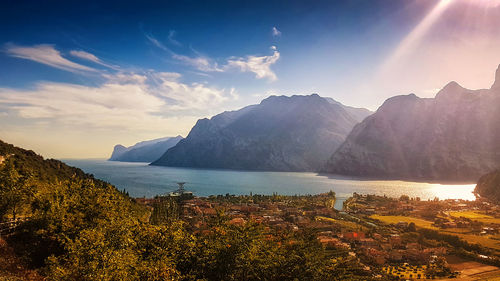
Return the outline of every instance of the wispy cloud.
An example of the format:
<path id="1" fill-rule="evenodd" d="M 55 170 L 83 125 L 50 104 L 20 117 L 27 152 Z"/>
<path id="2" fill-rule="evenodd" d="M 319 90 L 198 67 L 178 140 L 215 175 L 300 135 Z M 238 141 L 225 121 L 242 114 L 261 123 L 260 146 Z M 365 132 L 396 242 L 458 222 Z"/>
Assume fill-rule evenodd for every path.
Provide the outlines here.
<path id="1" fill-rule="evenodd" d="M 117 69 L 118 67 L 108 64 L 104 62 L 96 56 L 88 52 L 80 50 L 74 50 L 70 51 L 70 53 L 72 56 L 87 60 L 106 67 L 114 69 Z"/>
<path id="2" fill-rule="evenodd" d="M 183 55 L 175 54 L 173 54 L 172 57 L 173 58 L 187 65 L 188 65 L 192 66 L 201 71 L 208 72 L 222 72 L 225 70 L 221 68 L 220 68 L 216 62 L 209 58 L 200 56 L 196 57 L 191 57 Z"/>
<path id="3" fill-rule="evenodd" d="M 280 37 L 282 33 L 281 32 L 281 31 L 276 28 L 278 27 L 273 27 L 272 30 L 272 35 L 275 37 Z"/>
<path id="4" fill-rule="evenodd" d="M 179 54 L 171 50 L 154 37 L 151 35 L 145 34 L 146 38 L 155 46 L 160 49 L 170 54 L 172 58 L 182 63 L 183 64 L 191 66 L 195 68 L 200 71 L 207 72 L 221 72 L 224 70 L 218 67 L 217 63 L 213 60 L 205 56 L 202 56 L 197 53 L 197 56 L 193 57 L 188 56 Z"/>
<path id="5" fill-rule="evenodd" d="M 271 66 L 279 60 L 280 54 L 275 45 L 270 47 L 273 52 L 273 54 L 269 56 L 255 56 L 251 55 L 244 57 L 231 57 L 224 63 L 220 65 L 213 59 L 206 56 L 203 56 L 196 52 L 197 56 L 193 57 L 188 56 L 175 53 L 151 35 L 145 34 L 146 38 L 155 46 L 169 53 L 172 58 L 182 63 L 193 67 L 202 72 L 225 72 L 232 69 L 236 69 L 242 72 L 254 72 L 257 79 L 262 79 L 266 78 L 271 81 L 277 80 L 276 74 L 272 71 Z"/>
<path id="6" fill-rule="evenodd" d="M 278 80 L 276 74 L 272 71 L 271 66 L 279 60 L 280 56 L 279 52 L 275 46 L 271 46 L 271 50 L 273 50 L 273 54 L 269 56 L 248 56 L 244 58 L 233 58 L 228 60 L 227 68 L 237 68 L 243 72 L 251 72 L 255 74 L 258 79 L 266 78 L 272 81 Z"/>
<path id="7" fill-rule="evenodd" d="M 174 30 L 170 30 L 169 32 L 168 39 L 170 43 L 176 46 L 182 46 L 182 44 L 174 38 L 176 35 L 176 31 Z"/>
<path id="8" fill-rule="evenodd" d="M 198 83 L 187 84 L 180 81 L 181 75 L 177 73 L 157 72 L 151 72 L 144 75 L 133 73 L 120 73 L 112 75 L 105 75 L 107 81 L 100 86 L 94 87 L 65 83 L 41 82 L 33 89 L 20 89 L 0 88 L 0 108 L 6 109 L 20 118 L 35 123 L 45 120 L 55 127 L 60 126 L 61 130 L 66 127 L 76 126 L 90 130 L 103 129 L 107 130 L 114 129 L 142 132 L 146 131 L 151 132 L 159 131 L 170 122 L 172 117 L 198 117 L 205 114 L 212 114 L 209 109 L 217 107 L 224 102 L 237 98 L 234 89 L 226 90 L 208 86 Z"/>
<path id="9" fill-rule="evenodd" d="M 158 48 L 159 48 L 170 53 L 174 53 L 172 51 L 165 46 L 153 36 L 148 34 L 145 34 L 145 36 L 152 44 Z"/>
<path id="10" fill-rule="evenodd" d="M 10 56 L 34 61 L 40 63 L 54 67 L 60 69 L 72 72 L 97 72 L 97 70 L 93 68 L 76 63 L 67 59 L 63 57 L 59 51 L 55 49 L 53 45 L 49 45 L 45 44 L 30 46 L 19 46 L 11 44 L 7 44 L 5 48 L 5 53 Z"/>

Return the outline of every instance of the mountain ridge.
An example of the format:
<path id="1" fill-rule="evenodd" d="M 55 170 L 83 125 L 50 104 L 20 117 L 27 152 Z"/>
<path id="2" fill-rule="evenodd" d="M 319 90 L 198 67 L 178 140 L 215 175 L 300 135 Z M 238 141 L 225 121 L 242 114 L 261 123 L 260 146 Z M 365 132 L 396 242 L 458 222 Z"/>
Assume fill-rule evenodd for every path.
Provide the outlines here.
<path id="1" fill-rule="evenodd" d="M 155 165 L 208 168 L 283 171 L 313 171 L 322 166 L 326 160 L 325 155 L 333 153 L 354 125 L 359 122 L 361 113 L 353 114 L 349 113 L 352 108 L 347 108 L 339 103 L 332 103 L 316 94 L 304 96 L 299 95 L 289 96 L 271 96 L 263 100 L 258 104 L 245 107 L 239 110 L 221 113 L 212 117 L 198 120 L 186 138 L 170 149 L 159 159 L 151 164 Z M 371 112 L 367 110 L 366 116 Z"/>
<path id="2" fill-rule="evenodd" d="M 355 127 L 341 146 L 332 156 L 322 172 L 354 176 L 365 176 L 389 179 L 437 180 L 474 182 L 483 174 L 500 167 L 500 133 L 495 132 L 500 122 L 500 114 L 496 108 L 500 108 L 500 88 L 496 87 L 500 80 L 500 65 L 493 86 L 489 89 L 471 90 L 464 88 L 455 82 L 450 82 L 432 98 L 420 98 L 413 94 L 393 97 L 386 100 L 377 111 Z"/>
<path id="3" fill-rule="evenodd" d="M 130 147 L 126 147 L 120 144 L 115 145 L 111 157 L 107 160 L 111 161 L 134 162 L 145 162 L 149 163 L 154 161 L 158 159 L 162 154 L 170 148 L 176 145 L 183 137 L 179 135 L 175 137 L 166 137 L 145 141 L 141 141 Z"/>

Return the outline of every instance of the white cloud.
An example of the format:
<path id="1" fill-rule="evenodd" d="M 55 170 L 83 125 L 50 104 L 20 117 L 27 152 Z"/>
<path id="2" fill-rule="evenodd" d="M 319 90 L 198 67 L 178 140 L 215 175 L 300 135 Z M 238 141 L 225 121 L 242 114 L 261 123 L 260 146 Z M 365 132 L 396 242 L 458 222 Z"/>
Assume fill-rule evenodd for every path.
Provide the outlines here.
<path id="1" fill-rule="evenodd" d="M 170 30 L 169 32 L 168 39 L 170 43 L 176 46 L 182 46 L 182 44 L 174 38 L 176 34 L 176 31 L 174 30 Z"/>
<path id="2" fill-rule="evenodd" d="M 161 96 L 173 101 L 169 106 L 169 110 L 182 110 L 180 111 L 193 110 L 202 111 L 207 109 L 207 107 L 220 104 L 232 97 L 233 94 L 230 90 L 227 94 L 225 90 L 220 90 L 213 87 L 207 87 L 206 85 L 199 83 L 194 83 L 190 84 L 180 83 L 178 80 L 181 76 L 176 76 L 171 73 L 161 73 L 154 73 L 154 77 L 160 81 L 154 90 Z"/>
<path id="3" fill-rule="evenodd" d="M 151 35 L 149 35 L 145 34 L 146 38 L 154 45 L 159 48 L 170 53 L 172 53 L 172 51 L 165 46 L 159 41 L 154 37 Z"/>
<path id="4" fill-rule="evenodd" d="M 229 94 L 232 98 L 236 100 L 239 99 L 239 95 L 236 89 L 233 87 L 232 89 L 231 87 Z"/>
<path id="5" fill-rule="evenodd" d="M 69 52 L 72 56 L 87 60 L 106 67 L 114 69 L 118 69 L 116 68 L 118 67 L 110 65 L 104 62 L 94 55 L 85 51 L 77 50 L 73 50 Z"/>
<path id="6" fill-rule="evenodd" d="M 100 59 L 94 55 L 90 53 L 83 51 L 72 50 L 71 52 L 70 50 L 70 54 L 73 56 L 88 60 L 93 62 L 100 63 L 101 63 Z"/>
<path id="7" fill-rule="evenodd" d="M 172 58 L 182 63 L 193 67 L 201 71 L 206 72 L 221 72 L 225 70 L 219 68 L 216 62 L 211 59 L 207 57 L 202 56 L 192 57 L 175 53 L 164 45 L 154 37 L 150 35 L 145 35 L 148 40 L 154 45 L 170 54 Z"/>
<path id="8" fill-rule="evenodd" d="M 82 65 L 71 61 L 63 57 L 60 52 L 51 45 L 44 44 L 40 45 L 36 45 L 29 47 L 13 45 L 14 44 L 7 44 L 5 51 L 9 56 L 30 60 L 64 70 L 72 72 L 96 72 L 97 70 L 93 68 Z"/>
<path id="9" fill-rule="evenodd" d="M 122 73 L 114 75 L 106 75 L 107 81 L 98 87 L 85 86 L 65 83 L 41 82 L 33 89 L 19 89 L 0 88 L 0 108 L 5 108 L 22 120 L 28 121 L 34 126 L 41 121 L 48 121 L 52 129 L 57 128 L 62 132 L 69 127 L 87 131 L 98 130 L 123 130 L 137 132 L 150 132 L 161 131 L 174 118 L 194 117 L 198 118 L 213 113 L 210 109 L 215 109 L 224 102 L 233 98 L 234 91 L 227 91 L 197 83 L 187 84 L 179 81 L 180 73 L 160 73 L 156 72 L 146 75 L 141 75 L 133 73 Z"/>
<path id="10" fill-rule="evenodd" d="M 273 27 L 272 30 L 272 35 L 275 37 L 280 37 L 282 33 L 280 33 L 282 32 L 278 30 L 277 27 Z"/>
<path id="11" fill-rule="evenodd" d="M 248 56 L 245 58 L 233 58 L 228 60 L 227 68 L 237 68 L 243 72 L 251 72 L 255 73 L 257 79 L 267 78 L 271 81 L 277 80 L 276 74 L 272 71 L 271 66 L 279 60 L 280 56 L 279 52 L 275 46 L 271 46 L 272 51 L 273 49 L 273 54 L 269 56 Z"/>
<path id="12" fill-rule="evenodd" d="M 173 58 L 184 63 L 184 64 L 192 66 L 201 71 L 208 72 L 223 72 L 224 70 L 217 65 L 217 63 L 210 59 L 206 57 L 190 57 L 182 55 L 174 54 L 173 53 L 172 58 Z"/>
<path id="13" fill-rule="evenodd" d="M 143 84 L 147 81 L 147 76 L 134 73 L 118 73 L 114 74 L 103 74 L 103 78 L 104 77 L 107 79 L 108 83 L 128 84 L 132 83 L 133 85 L 134 83 L 139 84 Z"/>
<path id="14" fill-rule="evenodd" d="M 192 57 L 175 53 L 164 45 L 151 35 L 145 35 L 147 39 L 157 47 L 169 53 L 172 57 L 174 59 L 182 63 L 193 67 L 202 72 L 225 72 L 231 69 L 237 69 L 243 72 L 251 72 L 255 73 L 257 79 L 267 78 L 271 81 L 277 80 L 276 74 L 269 68 L 280 59 L 280 54 L 276 46 L 271 46 L 270 48 L 273 52 L 273 54 L 269 56 L 254 56 L 250 55 L 245 57 L 232 57 L 227 60 L 225 64 L 219 65 L 215 60 L 205 56 L 201 56 L 198 52 L 196 57 Z"/>

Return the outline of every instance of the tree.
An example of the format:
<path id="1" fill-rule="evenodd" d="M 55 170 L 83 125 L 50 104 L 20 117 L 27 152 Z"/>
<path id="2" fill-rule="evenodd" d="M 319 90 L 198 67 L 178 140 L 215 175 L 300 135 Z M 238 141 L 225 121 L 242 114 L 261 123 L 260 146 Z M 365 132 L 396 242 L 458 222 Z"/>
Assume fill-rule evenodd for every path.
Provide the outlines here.
<path id="1" fill-rule="evenodd" d="M 8 213 L 12 214 L 12 219 L 15 220 L 21 208 L 26 204 L 27 200 L 32 194 L 32 190 L 30 183 L 31 175 L 24 175 L 18 172 L 14 164 L 14 158 L 10 157 L 5 163 L 0 171 L 0 220 Z"/>
<path id="2" fill-rule="evenodd" d="M 399 201 L 409 201 L 410 199 L 408 195 L 401 195 L 399 199 Z"/>
<path id="3" fill-rule="evenodd" d="M 407 228 L 407 231 L 410 232 L 416 232 L 416 226 L 414 222 L 410 222 Z"/>

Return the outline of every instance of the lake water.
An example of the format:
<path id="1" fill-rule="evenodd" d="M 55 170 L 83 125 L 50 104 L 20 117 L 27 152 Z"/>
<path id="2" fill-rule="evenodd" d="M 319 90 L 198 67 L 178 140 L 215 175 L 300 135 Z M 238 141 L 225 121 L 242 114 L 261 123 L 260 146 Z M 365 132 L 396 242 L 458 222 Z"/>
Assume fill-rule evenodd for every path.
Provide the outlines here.
<path id="1" fill-rule="evenodd" d="M 176 182 L 186 182 L 185 188 L 198 196 L 205 196 L 230 193 L 237 195 L 253 193 L 258 194 L 271 194 L 275 192 L 286 195 L 303 194 L 317 194 L 333 190 L 337 195 L 336 208 L 341 208 L 343 201 L 352 195 L 352 193 L 386 195 L 390 197 L 398 197 L 404 194 L 413 197 L 419 197 L 424 200 L 431 199 L 437 197 L 441 199 L 457 199 L 474 200 L 474 184 L 462 185 L 455 185 L 398 181 L 360 180 L 339 177 L 335 178 L 314 173 L 288 172 L 267 172 L 220 170 L 181 168 L 150 166 L 146 163 L 135 163 L 117 162 L 102 160 L 84 160 L 66 159 L 65 162 L 112 184 L 121 190 L 126 189 L 132 197 L 151 197 L 177 189 Z"/>

